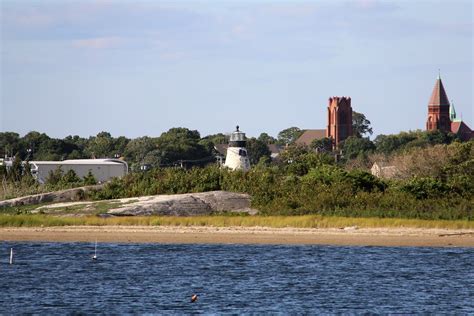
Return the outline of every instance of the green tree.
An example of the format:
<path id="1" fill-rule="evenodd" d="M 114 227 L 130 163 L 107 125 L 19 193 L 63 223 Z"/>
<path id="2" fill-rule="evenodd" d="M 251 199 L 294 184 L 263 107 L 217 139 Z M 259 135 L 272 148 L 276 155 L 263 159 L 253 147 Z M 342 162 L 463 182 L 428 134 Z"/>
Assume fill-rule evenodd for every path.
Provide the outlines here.
<path id="1" fill-rule="evenodd" d="M 97 182 L 94 176 L 90 170 L 89 171 L 83 178 L 83 184 L 86 185 L 93 185 L 97 184 Z"/>
<path id="2" fill-rule="evenodd" d="M 294 143 L 303 133 L 304 131 L 297 127 L 291 127 L 286 129 L 279 132 L 278 135 L 278 144 L 283 145 L 290 145 Z"/>
<path id="3" fill-rule="evenodd" d="M 159 167 L 161 162 L 161 151 L 158 149 L 154 149 L 156 150 L 149 151 L 145 156 L 142 162 L 143 163 L 151 166 L 152 167 Z"/>
<path id="4" fill-rule="evenodd" d="M 7 177 L 7 170 L 6 166 L 2 164 L 1 166 L 0 164 L 0 180 L 1 182 L 4 178 L 6 181 Z"/>
<path id="5" fill-rule="evenodd" d="M 262 142 L 266 144 L 275 144 L 277 141 L 278 140 L 266 133 L 261 133 L 257 139 Z"/>
<path id="6" fill-rule="evenodd" d="M 353 135 L 360 138 L 367 134 L 371 135 L 373 134 L 373 130 L 370 126 L 371 122 L 366 118 L 364 114 L 353 111 L 352 114 L 352 121 Z"/>
<path id="7" fill-rule="evenodd" d="M 74 170 L 70 169 L 62 176 L 61 182 L 65 184 L 72 184 L 81 182 L 81 179 L 79 178 Z"/>
<path id="8" fill-rule="evenodd" d="M 25 149 L 29 151 L 28 160 L 40 160 L 42 155 L 46 155 L 59 151 L 55 147 L 50 137 L 44 133 L 42 133 L 35 131 L 31 131 L 22 138 L 21 141 Z"/>
<path id="9" fill-rule="evenodd" d="M 161 160 L 162 164 L 175 164 L 182 160 L 192 160 L 196 161 L 205 158 L 212 158 L 212 153 L 200 143 L 200 133 L 196 130 L 190 130 L 186 128 L 173 128 L 162 134 L 157 140 L 157 146 L 161 153 Z"/>
<path id="10" fill-rule="evenodd" d="M 123 136 L 121 136 L 113 140 L 113 147 L 111 155 L 111 157 L 121 156 L 125 156 L 124 155 L 126 148 L 126 147 L 130 141 L 131 140 Z"/>
<path id="11" fill-rule="evenodd" d="M 343 155 L 345 159 L 353 159 L 360 155 L 367 155 L 375 150 L 375 146 L 371 140 L 367 138 L 361 138 L 352 136 L 344 140 L 341 147 Z"/>
<path id="12" fill-rule="evenodd" d="M 214 145 L 219 144 L 227 144 L 228 142 L 228 137 L 222 133 L 218 133 L 218 134 L 207 135 L 206 137 L 202 138 L 202 140 L 208 140 L 214 144 Z"/>
<path id="13" fill-rule="evenodd" d="M 246 147 L 250 162 L 252 165 L 256 165 L 260 160 L 263 157 L 270 159 L 271 155 L 271 153 L 266 143 L 255 138 L 251 138 L 247 140 L 247 144 Z"/>
<path id="14" fill-rule="evenodd" d="M 45 180 L 45 184 L 51 185 L 54 186 L 59 185 L 61 181 L 63 176 L 63 172 L 61 166 L 58 166 L 55 170 L 51 170 L 48 174 L 47 178 Z"/>
<path id="15" fill-rule="evenodd" d="M 1 157 L 6 157 L 4 156 L 12 157 L 15 153 L 19 153 L 23 152 L 24 155 L 24 149 L 21 144 L 21 140 L 18 133 L 10 132 L 1 132 L 0 135 L 0 149 Z"/>
<path id="16" fill-rule="evenodd" d="M 323 165 L 327 165 L 334 164 L 334 158 L 329 155 L 325 153 L 320 153 L 310 152 L 307 147 L 303 146 L 290 146 L 281 153 L 280 164 L 285 173 L 293 175 L 302 176 L 308 173 L 309 170 L 318 166 Z"/>
<path id="17" fill-rule="evenodd" d="M 68 135 L 64 140 L 64 142 L 68 144 L 67 146 L 71 148 L 68 155 L 67 154 L 67 159 L 81 159 L 90 158 L 91 156 L 87 149 L 88 145 L 88 139 L 80 137 L 77 135 L 73 135 L 75 136 Z"/>
<path id="18" fill-rule="evenodd" d="M 212 153 L 216 152 L 215 151 L 215 145 L 211 140 L 207 138 L 202 138 L 198 143 L 198 144 L 203 146 L 207 152 Z"/>
<path id="19" fill-rule="evenodd" d="M 401 145 L 400 140 L 397 136 L 393 135 L 384 135 L 382 134 L 377 136 L 374 140 L 374 144 L 376 147 L 376 151 L 383 154 L 387 155 L 393 152 L 398 149 Z"/>
<path id="20" fill-rule="evenodd" d="M 113 157 L 114 141 L 110 133 L 106 132 L 99 132 L 96 136 L 89 139 L 88 148 L 87 148 L 91 155 L 96 158 L 100 158 Z"/>
<path id="21" fill-rule="evenodd" d="M 453 142 L 454 140 L 458 140 L 458 136 L 456 134 L 450 133 L 440 130 L 435 130 L 431 131 L 427 131 L 421 135 L 425 138 L 427 142 L 432 145 L 441 144 L 449 144 Z"/>
<path id="22" fill-rule="evenodd" d="M 20 155 L 16 155 L 9 170 L 8 175 L 9 180 L 13 182 L 18 182 L 21 180 L 23 171 L 22 162 L 22 161 L 19 156 Z"/>
<path id="23" fill-rule="evenodd" d="M 35 183 L 36 185 L 36 180 L 34 179 L 32 174 L 31 171 L 31 167 L 28 161 L 27 161 L 23 164 L 22 169 L 22 180 L 21 178 L 22 185 L 27 186 L 33 186 Z"/>
<path id="24" fill-rule="evenodd" d="M 459 139 L 455 134 L 445 132 L 440 130 L 430 131 L 421 131 L 402 132 L 394 135 L 379 135 L 373 140 L 376 147 L 376 151 L 387 155 L 402 150 L 406 150 L 412 148 L 422 148 L 430 145 L 443 144 L 449 144 Z"/>
<path id="25" fill-rule="evenodd" d="M 125 149 L 124 154 L 125 158 L 129 164 L 133 167 L 133 166 L 138 165 L 145 162 L 144 160 L 148 153 L 157 149 L 156 139 L 145 136 L 144 137 L 140 137 L 132 140 L 128 143 Z"/>
<path id="26" fill-rule="evenodd" d="M 330 138 L 325 137 L 321 139 L 317 139 L 313 140 L 310 146 L 310 148 L 314 149 L 321 152 L 332 152 L 333 140 Z"/>

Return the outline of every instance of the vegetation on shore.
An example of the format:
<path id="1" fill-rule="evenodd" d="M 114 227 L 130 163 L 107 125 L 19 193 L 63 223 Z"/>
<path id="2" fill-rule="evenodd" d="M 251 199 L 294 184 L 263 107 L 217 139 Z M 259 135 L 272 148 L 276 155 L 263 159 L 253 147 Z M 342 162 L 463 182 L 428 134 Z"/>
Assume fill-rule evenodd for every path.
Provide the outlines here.
<path id="1" fill-rule="evenodd" d="M 285 151 L 279 164 L 268 164 L 262 161 L 248 172 L 234 172 L 214 166 L 202 168 L 183 169 L 177 168 L 155 169 L 145 173 L 133 173 L 121 179 L 117 179 L 105 185 L 104 189 L 91 194 L 90 198 L 99 200 L 146 195 L 224 190 L 249 193 L 252 198 L 252 206 L 261 211 L 265 215 L 301 215 L 314 214 L 330 216 L 431 219 L 461 220 L 472 220 L 474 213 L 474 141 L 464 143 L 456 143 L 412 150 L 405 153 L 406 157 L 419 156 L 424 158 L 410 159 L 409 172 L 416 170 L 417 176 L 402 176 L 389 180 L 380 179 L 361 169 L 348 169 L 337 163 L 326 154 L 316 153 L 300 148 Z M 430 159 L 429 152 L 439 149 L 439 153 Z M 422 168 L 425 163 L 430 163 L 430 168 Z"/>
<path id="2" fill-rule="evenodd" d="M 187 226 L 234 227 L 259 227 L 282 228 L 342 228 L 356 226 L 360 228 L 426 228 L 449 229 L 474 229 L 474 221 L 460 220 L 428 220 L 389 218 L 353 218 L 330 216 L 311 215 L 293 216 L 211 216 L 176 217 L 165 216 L 129 217 L 115 217 L 103 218 L 95 216 L 81 217 L 60 217 L 45 215 L 10 215 L 0 214 L 0 227 L 44 227 L 67 226 Z"/>
<path id="3" fill-rule="evenodd" d="M 32 132 L 19 141 L 18 134 L 0 133 L 0 144 L 26 155 L 25 146 L 29 143 L 37 144 L 36 156 L 47 157 L 52 152 L 69 152 L 67 158 L 81 157 L 93 153 L 109 156 L 114 153 L 122 151 L 136 165 L 145 162 L 152 168 L 144 172 L 133 171 L 122 179 L 115 179 L 107 184 L 100 190 L 90 193 L 86 198 L 90 200 L 103 200 L 161 194 L 169 194 L 223 190 L 249 193 L 252 198 L 252 206 L 266 216 L 285 215 L 310 215 L 352 217 L 399 218 L 430 220 L 463 220 L 472 221 L 474 214 L 474 140 L 462 143 L 452 134 L 447 134 L 440 131 L 401 133 L 397 135 L 379 135 L 372 141 L 362 135 L 369 132 L 369 123 L 366 119 L 360 126 L 358 135 L 346 139 L 339 149 L 344 153 L 336 162 L 328 139 L 315 141 L 310 147 L 288 146 L 275 161 L 270 161 L 268 150 L 259 145 L 274 142 L 293 142 L 302 131 L 295 127 L 280 132 L 277 140 L 264 133 L 257 139 L 249 139 L 249 153 L 255 163 L 250 172 L 231 171 L 200 159 L 200 165 L 184 168 L 173 166 L 173 162 L 191 157 L 211 157 L 214 144 L 225 142 L 225 136 L 221 134 L 200 138 L 199 132 L 181 128 L 172 129 L 155 139 L 143 138 L 132 140 L 113 138 L 106 132 L 86 140 L 75 137 L 70 137 L 57 144 L 42 134 Z M 3 189 L 0 199 L 94 183 L 94 179 L 90 177 L 79 179 L 72 171 L 62 175 L 60 171 L 51 173 L 46 185 L 39 186 L 24 167 L 23 171 L 19 154 L 11 169 L 0 168 Z M 375 160 L 392 166 L 396 172 L 390 179 L 378 178 L 371 174 L 368 169 Z"/>

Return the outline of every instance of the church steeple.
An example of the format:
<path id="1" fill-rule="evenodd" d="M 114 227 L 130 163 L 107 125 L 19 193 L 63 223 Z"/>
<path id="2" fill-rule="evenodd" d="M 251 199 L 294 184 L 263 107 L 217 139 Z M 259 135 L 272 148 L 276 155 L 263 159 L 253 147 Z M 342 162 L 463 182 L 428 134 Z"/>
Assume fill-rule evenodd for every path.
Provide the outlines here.
<path id="1" fill-rule="evenodd" d="M 449 103 L 448 98 L 446 93 L 441 79 L 439 75 L 435 83 L 435 85 L 433 89 L 429 103 L 429 106 L 449 106 Z"/>
<path id="2" fill-rule="evenodd" d="M 450 118 L 451 122 L 460 122 L 461 120 L 457 118 L 457 115 L 455 110 L 454 103 L 451 101 L 449 113 L 450 114 Z"/>
<path id="3" fill-rule="evenodd" d="M 426 124 L 426 130 L 442 130 L 448 133 L 451 129 L 450 108 L 450 104 L 442 82 L 439 74 L 435 84 L 428 105 L 428 116 Z"/>

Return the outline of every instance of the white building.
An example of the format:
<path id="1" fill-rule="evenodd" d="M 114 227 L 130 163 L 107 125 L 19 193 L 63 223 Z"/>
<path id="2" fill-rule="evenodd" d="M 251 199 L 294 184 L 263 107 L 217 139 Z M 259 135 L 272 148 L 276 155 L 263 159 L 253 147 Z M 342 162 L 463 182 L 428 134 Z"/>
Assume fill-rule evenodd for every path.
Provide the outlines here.
<path id="1" fill-rule="evenodd" d="M 109 180 L 114 177 L 124 177 L 128 172 L 128 165 L 125 161 L 117 159 L 78 159 L 76 160 L 52 161 L 30 161 L 31 173 L 37 179 L 39 183 L 45 183 L 50 171 L 54 171 L 58 168 L 61 168 L 62 172 L 65 173 L 70 170 L 73 170 L 80 179 L 86 176 L 90 170 L 97 182 L 104 182 Z"/>
<path id="2" fill-rule="evenodd" d="M 224 165 L 229 168 L 233 170 L 241 170 L 246 171 L 250 169 L 250 163 L 246 148 L 245 149 L 246 144 L 246 140 L 245 133 L 239 131 L 239 126 L 237 126 L 235 131 L 230 136 L 229 146 L 227 149 L 226 159 Z"/>

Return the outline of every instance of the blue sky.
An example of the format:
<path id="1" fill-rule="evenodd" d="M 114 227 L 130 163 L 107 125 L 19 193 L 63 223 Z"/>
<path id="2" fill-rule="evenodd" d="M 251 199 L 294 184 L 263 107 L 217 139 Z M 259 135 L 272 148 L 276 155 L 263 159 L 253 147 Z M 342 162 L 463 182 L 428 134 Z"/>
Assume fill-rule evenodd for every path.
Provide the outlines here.
<path id="1" fill-rule="evenodd" d="M 365 114 L 372 123 L 375 135 L 397 133 L 404 130 L 424 129 L 428 102 L 439 68 L 447 94 L 469 126 L 474 129 L 473 96 L 473 7 L 472 1 L 259 1 L 66 1 L 15 1 L 1 0 L 1 82 L 0 130 L 24 134 L 34 129 L 57 138 L 72 135 L 89 136 L 107 130 L 114 136 L 157 136 L 172 127 L 186 127 L 199 130 L 203 135 L 232 131 L 237 123 L 250 137 L 266 132 L 274 136 L 283 129 L 294 126 L 305 128 L 326 128 L 327 101 L 330 96 L 351 96 L 354 110 Z"/>

